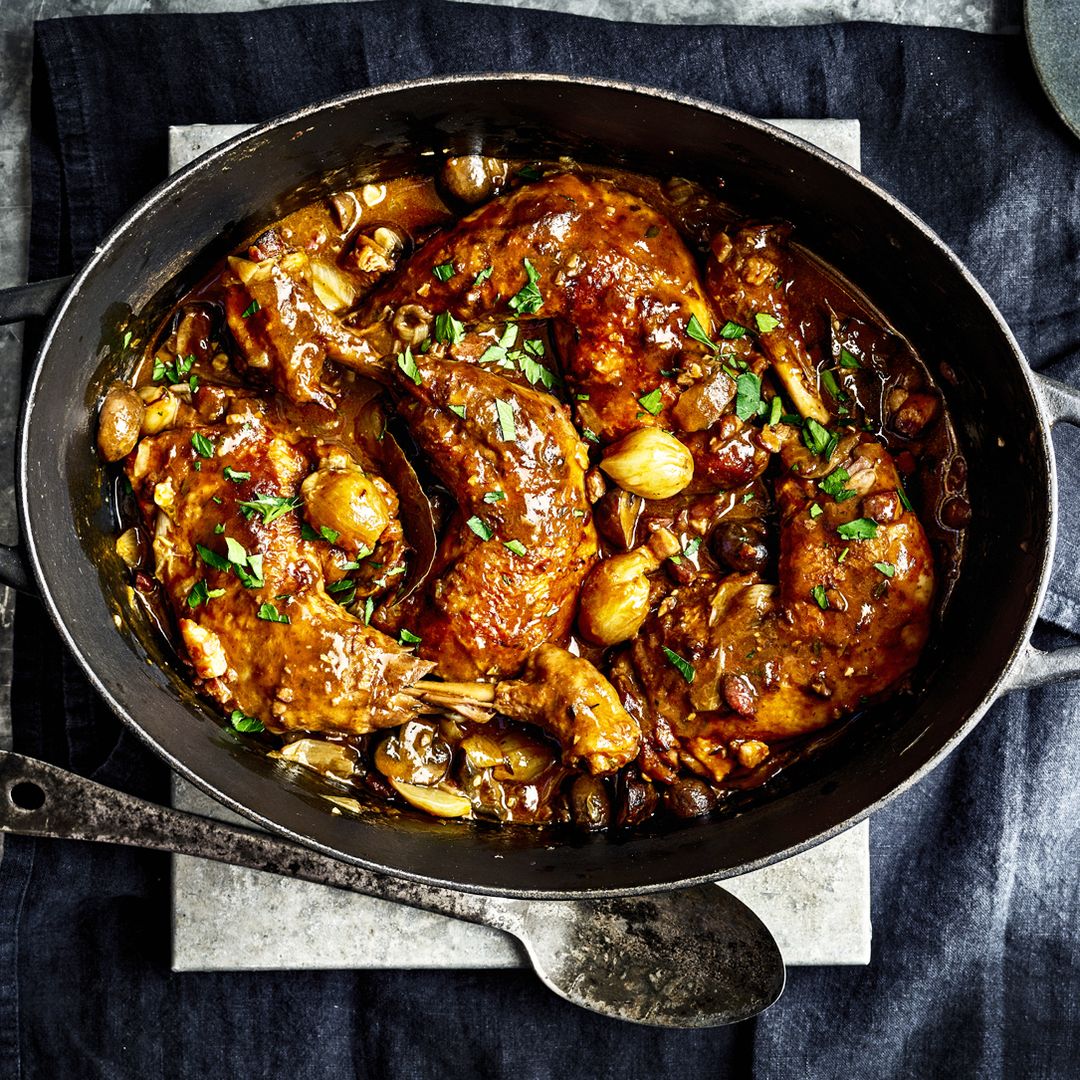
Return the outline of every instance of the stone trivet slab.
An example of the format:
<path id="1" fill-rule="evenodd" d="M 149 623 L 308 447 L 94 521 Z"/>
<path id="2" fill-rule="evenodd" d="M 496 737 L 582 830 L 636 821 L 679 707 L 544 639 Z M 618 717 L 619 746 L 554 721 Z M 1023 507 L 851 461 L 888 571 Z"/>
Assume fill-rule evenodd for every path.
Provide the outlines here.
<path id="1" fill-rule="evenodd" d="M 509 968 L 525 963 L 512 940 L 498 931 L 311 883 L 186 856 L 173 858 L 173 970 Z M 724 886 L 751 907 L 772 930 L 789 965 L 849 965 L 869 963 L 871 938 L 868 822 L 863 822 L 840 836 L 778 864 L 724 882 Z M 773 122 L 858 168 L 861 161 L 858 120 L 792 120 Z M 170 167 L 173 171 L 210 148 L 246 129 L 244 125 L 196 125 L 170 128 Z M 173 777 L 174 806 L 223 820 L 251 825 L 179 778 Z"/>

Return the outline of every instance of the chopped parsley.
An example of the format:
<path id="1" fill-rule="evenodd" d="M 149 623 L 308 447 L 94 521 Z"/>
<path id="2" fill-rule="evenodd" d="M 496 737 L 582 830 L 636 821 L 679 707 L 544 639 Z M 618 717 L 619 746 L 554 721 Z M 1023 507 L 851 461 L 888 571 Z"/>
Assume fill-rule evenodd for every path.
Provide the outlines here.
<path id="1" fill-rule="evenodd" d="M 829 610 L 829 603 L 825 588 L 822 584 L 817 584 L 811 590 L 811 595 L 816 604 L 823 610 Z"/>
<path id="2" fill-rule="evenodd" d="M 912 512 L 914 508 L 902 485 L 899 485 L 897 489 L 897 494 L 905 510 Z"/>
<path id="3" fill-rule="evenodd" d="M 534 181 L 539 179 L 541 175 L 538 169 L 533 166 L 525 166 L 518 170 L 517 175 L 520 179 L 527 181 Z"/>
<path id="4" fill-rule="evenodd" d="M 474 516 L 466 521 L 467 527 L 477 536 L 484 541 L 490 540 L 495 533 L 486 522 L 478 516 Z"/>
<path id="5" fill-rule="evenodd" d="M 590 400 L 590 395 L 587 393 L 575 393 L 575 400 L 582 401 L 586 401 Z"/>
<path id="6" fill-rule="evenodd" d="M 548 390 L 552 390 L 559 381 L 551 370 L 523 350 L 510 354 L 510 359 L 516 359 L 522 372 L 531 386 L 539 382 Z M 527 341 L 526 349 L 532 343 Z"/>
<path id="7" fill-rule="evenodd" d="M 209 603 L 210 599 L 218 598 L 224 594 L 225 590 L 220 588 L 212 590 L 208 588 L 207 582 L 203 579 L 196 583 L 189 592 L 187 599 L 188 606 L 193 609 L 198 607 L 201 603 Z"/>
<path id="8" fill-rule="evenodd" d="M 815 520 L 822 515 L 823 511 L 822 507 L 814 501 L 809 508 L 809 514 L 811 518 Z"/>
<path id="9" fill-rule="evenodd" d="M 661 389 L 658 387 L 637 399 L 640 405 L 649 413 L 654 416 L 659 415 L 663 408 Z"/>
<path id="10" fill-rule="evenodd" d="M 256 616 L 261 620 L 277 623 L 286 624 L 290 623 L 289 615 L 279 612 L 275 605 L 269 602 L 265 602 L 261 604 Z"/>
<path id="11" fill-rule="evenodd" d="M 261 307 L 258 301 L 253 299 L 251 303 L 241 314 L 241 318 L 248 319 L 259 311 Z"/>
<path id="12" fill-rule="evenodd" d="M 225 527 L 224 523 L 217 523 L 214 527 L 214 533 L 217 535 L 223 534 L 225 531 Z"/>
<path id="13" fill-rule="evenodd" d="M 594 443 L 599 443 L 600 441 L 598 435 L 589 428 L 585 427 L 581 433 L 583 438 Z"/>
<path id="14" fill-rule="evenodd" d="M 407 644 L 411 645 L 418 644 L 422 641 L 421 637 L 402 627 L 399 633 L 399 642 L 404 645 Z"/>
<path id="15" fill-rule="evenodd" d="M 693 683 L 695 676 L 695 671 L 693 667 L 690 663 L 668 647 L 662 646 L 662 650 L 666 658 L 679 672 L 684 680 L 689 684 Z"/>
<path id="16" fill-rule="evenodd" d="M 830 459 L 838 441 L 838 435 L 830 432 L 812 417 L 808 417 L 805 422 L 802 435 L 804 443 L 811 452 Z"/>
<path id="17" fill-rule="evenodd" d="M 171 364 L 165 364 L 162 360 L 155 358 L 153 367 L 152 378 L 155 382 L 167 379 L 170 384 L 178 384 L 183 382 L 188 375 L 195 361 L 195 355 L 190 355 L 186 357 L 179 357 Z"/>
<path id="18" fill-rule="evenodd" d="M 235 483 L 239 483 L 250 479 L 252 474 L 248 471 L 238 471 L 229 466 L 225 466 L 223 473 L 225 479 Z"/>
<path id="19" fill-rule="evenodd" d="M 321 526 L 319 531 L 320 536 L 332 544 L 336 543 L 340 535 L 338 531 L 332 529 L 327 526 Z"/>
<path id="20" fill-rule="evenodd" d="M 448 407 L 451 412 L 463 420 L 466 419 L 466 406 L 450 404 Z"/>
<path id="21" fill-rule="evenodd" d="M 495 398 L 495 404 L 501 440 L 506 441 L 516 441 L 517 433 L 513 408 L 510 402 Z"/>
<path id="22" fill-rule="evenodd" d="M 720 346 L 710 338 L 695 315 L 692 314 L 687 324 L 686 329 L 687 336 L 713 350 L 714 352 L 719 350 Z"/>
<path id="23" fill-rule="evenodd" d="M 374 608 L 374 599 L 369 595 L 365 600 L 363 615 L 363 619 L 364 623 L 370 625 L 370 623 Z"/>
<path id="24" fill-rule="evenodd" d="M 486 492 L 483 497 L 483 501 L 488 504 L 496 503 L 506 499 L 506 495 L 504 491 L 500 489 L 494 489 L 494 490 Z"/>
<path id="25" fill-rule="evenodd" d="M 355 598 L 356 592 L 355 582 L 350 578 L 346 577 L 338 580 L 327 586 L 327 592 L 332 595 L 336 602 L 343 606 L 347 606 L 351 604 Z"/>
<path id="26" fill-rule="evenodd" d="M 780 320 L 769 314 L 765 313 L 755 313 L 754 318 L 758 332 L 763 334 L 768 333 L 776 329 L 780 324 Z"/>
<path id="27" fill-rule="evenodd" d="M 761 381 L 759 377 L 749 372 L 745 372 L 736 379 L 736 398 L 735 411 L 738 418 L 744 421 L 757 414 L 761 405 Z"/>
<path id="28" fill-rule="evenodd" d="M 738 340 L 744 337 L 746 332 L 746 328 L 729 320 L 724 325 L 720 330 L 719 335 L 722 340 Z"/>
<path id="29" fill-rule="evenodd" d="M 448 262 L 434 267 L 434 275 L 440 282 L 446 282 L 455 276 L 456 271 L 452 262 Z"/>
<path id="30" fill-rule="evenodd" d="M 454 344 L 458 343 L 464 335 L 464 326 L 448 312 L 443 312 L 435 316 L 434 325 L 434 336 L 436 341 L 445 343 Z"/>
<path id="31" fill-rule="evenodd" d="M 497 363 L 501 366 L 512 366 L 513 361 L 508 359 L 508 351 L 515 344 L 519 330 L 517 324 L 509 323 L 505 327 L 497 343 L 489 346 L 479 358 L 480 363 Z"/>
<path id="32" fill-rule="evenodd" d="M 132 340 L 132 333 L 129 329 L 123 336 L 122 343 L 122 348 L 126 350 L 129 346 Z"/>
<path id="33" fill-rule="evenodd" d="M 886 562 L 877 562 L 873 564 L 875 568 L 887 578 L 892 578 L 895 573 L 895 567 L 892 563 Z"/>
<path id="34" fill-rule="evenodd" d="M 769 426 L 774 426 L 780 421 L 782 410 L 782 403 L 779 396 L 776 396 L 771 399 L 770 406 L 769 417 L 767 422 Z"/>
<path id="35" fill-rule="evenodd" d="M 837 532 L 841 539 L 849 541 L 856 540 L 874 539 L 877 535 L 877 524 L 873 519 L 865 518 L 859 518 L 838 526 Z"/>
<path id="36" fill-rule="evenodd" d="M 840 353 L 840 365 L 845 368 L 852 369 L 857 369 L 861 366 L 859 361 L 850 351 L 845 348 L 841 348 Z"/>
<path id="37" fill-rule="evenodd" d="M 252 733 L 261 732 L 265 730 L 262 722 L 256 718 L 248 715 L 239 709 L 234 709 L 230 714 L 230 721 L 234 729 L 239 732 L 246 733 Z"/>
<path id="38" fill-rule="evenodd" d="M 418 386 L 422 385 L 422 377 L 417 367 L 410 348 L 407 346 L 403 353 L 399 354 L 397 358 L 397 363 L 400 370 Z"/>
<path id="39" fill-rule="evenodd" d="M 200 456 L 207 459 L 215 457 L 215 445 L 207 436 L 200 432 L 194 432 L 191 437 L 191 445 Z"/>
<path id="40" fill-rule="evenodd" d="M 196 549 L 198 554 L 204 563 L 214 569 L 221 571 L 228 572 L 231 567 L 230 561 L 226 558 L 200 544 L 196 544 Z"/>
<path id="41" fill-rule="evenodd" d="M 523 262 L 528 280 L 524 287 L 508 301 L 508 306 L 520 315 L 533 314 L 543 306 L 543 298 L 538 287 L 539 274 L 527 258 Z"/>
<path id="42" fill-rule="evenodd" d="M 837 558 L 838 564 L 843 563 L 849 551 L 849 547 L 844 547 L 841 551 Z"/>
<path id="43" fill-rule="evenodd" d="M 844 501 L 848 498 L 854 497 L 857 493 L 846 488 L 846 484 L 850 479 L 850 475 L 843 467 L 838 467 L 817 485 L 825 493 L 832 496 L 838 501 Z"/>
<path id="44" fill-rule="evenodd" d="M 474 279 L 474 284 L 481 284 L 491 277 L 494 268 L 490 265 L 478 272 Z"/>
<path id="45" fill-rule="evenodd" d="M 514 554 L 520 557 L 526 555 L 527 551 L 526 547 L 517 539 L 503 542 L 505 547 Z"/>
<path id="46" fill-rule="evenodd" d="M 839 401 L 843 402 L 847 401 L 847 396 L 842 390 L 834 373 L 827 369 L 820 372 L 821 381 L 833 398 Z"/>
<path id="47" fill-rule="evenodd" d="M 303 504 L 301 497 L 293 497 L 258 495 L 253 499 L 239 502 L 239 506 L 246 512 L 245 516 L 262 515 L 262 524 L 269 524 L 288 513 L 300 508 Z"/>

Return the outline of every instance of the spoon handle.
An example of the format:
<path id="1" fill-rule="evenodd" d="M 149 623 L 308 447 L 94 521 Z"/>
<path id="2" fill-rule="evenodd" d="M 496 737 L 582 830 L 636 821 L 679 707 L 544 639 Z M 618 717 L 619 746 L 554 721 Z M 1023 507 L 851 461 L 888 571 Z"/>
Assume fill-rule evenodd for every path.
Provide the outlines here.
<path id="1" fill-rule="evenodd" d="M 388 900 L 508 931 L 519 922 L 511 912 L 517 901 L 470 894 L 382 875 L 273 835 L 155 804 L 126 794 L 41 761 L 0 750 L 0 832 L 29 836 L 104 842 L 190 855 L 306 880 Z"/>

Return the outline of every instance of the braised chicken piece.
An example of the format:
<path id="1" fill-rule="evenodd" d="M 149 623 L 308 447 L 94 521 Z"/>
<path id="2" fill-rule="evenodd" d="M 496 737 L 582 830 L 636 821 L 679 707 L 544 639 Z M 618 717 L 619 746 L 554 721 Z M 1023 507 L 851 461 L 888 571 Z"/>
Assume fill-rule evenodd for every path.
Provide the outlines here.
<path id="1" fill-rule="evenodd" d="M 204 691 L 228 709 L 235 709 L 270 729 L 360 733 L 398 724 L 419 707 L 404 691 L 433 667 L 350 613 L 328 591 L 338 579 L 331 550 L 338 536 L 330 530 L 306 541 L 299 513 L 302 484 L 333 451 L 316 439 L 298 439 L 296 429 L 258 399 L 231 399 L 229 413 L 220 423 L 178 427 L 143 438 L 128 463 L 129 478 L 146 519 L 153 522 L 154 572 L 176 617 L 183 644 Z M 383 508 L 397 505 L 391 490 L 382 485 Z"/>
<path id="2" fill-rule="evenodd" d="M 818 369 L 789 303 L 787 292 L 792 283 L 791 262 L 786 246 L 791 227 L 763 224 L 743 227 L 730 233 L 722 232 L 713 239 L 707 275 L 707 287 L 721 317 L 758 333 L 761 345 L 798 412 L 823 424 L 829 423 L 829 414 L 818 387 Z"/>
<path id="3" fill-rule="evenodd" d="M 578 427 L 607 443 L 643 425 L 671 426 L 670 413 L 680 391 L 670 374 L 707 358 L 707 350 L 685 333 L 692 315 L 706 327 L 711 320 L 693 259 L 672 222 L 610 181 L 561 173 L 495 199 L 434 237 L 409 259 L 402 272 L 375 292 L 352 321 L 364 331 L 373 354 L 390 354 L 397 338 L 413 344 L 438 315 L 446 313 L 466 325 L 513 315 L 531 315 L 552 320 L 564 377 L 573 399 Z M 646 409 L 638 399 L 656 393 Z M 436 274 L 437 267 L 449 267 L 453 274 Z"/>
<path id="4" fill-rule="evenodd" d="M 411 627 L 422 637 L 419 654 L 438 663 L 439 674 L 452 680 L 515 674 L 532 651 L 545 643 L 564 644 L 574 619 L 580 583 L 597 555 L 597 538 L 583 484 L 589 457 L 563 406 L 549 394 L 518 385 L 475 366 L 417 354 L 409 366 L 410 376 L 401 382 L 399 411 L 420 449 L 455 499 L 456 509 L 445 529 L 427 587 L 392 613 L 396 625 Z"/>
<path id="5" fill-rule="evenodd" d="M 901 683 L 914 667 L 929 634 L 935 580 L 933 559 L 922 525 L 909 507 L 891 455 L 874 439 L 854 437 L 851 447 L 822 479 L 801 479 L 798 470 L 810 461 L 806 450 L 792 442 L 784 450 L 786 470 L 775 491 L 781 520 L 779 586 L 766 583 L 757 573 L 718 578 L 703 574 L 665 598 L 632 646 L 633 663 L 648 703 L 678 740 L 681 760 L 718 781 L 740 763 L 739 748 L 747 739 L 756 743 L 753 753 L 765 755 L 769 743 L 816 731 Z M 661 743 L 669 767 L 675 767 L 674 751 Z"/>

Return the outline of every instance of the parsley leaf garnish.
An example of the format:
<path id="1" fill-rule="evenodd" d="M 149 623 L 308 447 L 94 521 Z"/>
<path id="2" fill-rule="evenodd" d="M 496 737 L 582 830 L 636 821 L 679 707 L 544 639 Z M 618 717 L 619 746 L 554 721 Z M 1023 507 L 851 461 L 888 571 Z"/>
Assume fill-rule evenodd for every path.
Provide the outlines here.
<path id="1" fill-rule="evenodd" d="M 877 562 L 872 565 L 887 578 L 892 578 L 895 573 L 895 566 L 888 562 Z"/>
<path id="2" fill-rule="evenodd" d="M 780 321 L 772 315 L 765 313 L 755 313 L 754 318 L 758 332 L 763 334 L 771 332 L 780 325 Z"/>
<path id="3" fill-rule="evenodd" d="M 434 275 L 439 281 L 446 282 L 455 276 L 456 271 L 452 262 L 448 262 L 434 267 Z"/>
<path id="4" fill-rule="evenodd" d="M 301 507 L 304 503 L 300 497 L 293 497 L 258 495 L 253 499 L 239 502 L 239 506 L 250 514 L 261 514 L 263 524 L 269 524 L 288 513 Z"/>
<path id="5" fill-rule="evenodd" d="M 410 348 L 406 346 L 406 350 L 397 356 L 397 363 L 400 370 L 418 386 L 422 385 L 422 377 L 417 367 Z"/>
<path id="6" fill-rule="evenodd" d="M 450 411 L 463 420 L 466 419 L 466 406 L 450 404 L 448 407 Z"/>
<path id="7" fill-rule="evenodd" d="M 422 640 L 421 636 L 416 635 L 407 629 L 402 628 L 399 633 L 399 642 L 404 645 L 407 644 L 419 644 Z"/>
<path id="8" fill-rule="evenodd" d="M 265 602 L 261 604 L 256 616 L 261 620 L 284 624 L 289 624 L 290 620 L 289 615 L 279 612 L 275 605 L 269 602 Z"/>
<path id="9" fill-rule="evenodd" d="M 658 387 L 650 392 L 638 398 L 639 405 L 649 413 L 654 416 L 659 415 L 663 408 L 662 397 L 662 390 Z"/>
<path id="10" fill-rule="evenodd" d="M 695 671 L 692 665 L 686 660 L 672 650 L 665 646 L 661 646 L 663 652 L 668 661 L 679 671 L 683 679 L 689 684 L 693 683 L 695 676 Z"/>
<path id="11" fill-rule="evenodd" d="M 873 519 L 865 518 L 859 518 L 838 526 L 837 532 L 841 539 L 848 541 L 857 540 L 874 539 L 877 535 L 877 524 Z"/>
<path id="12" fill-rule="evenodd" d="M 265 730 L 263 723 L 259 720 L 246 714 L 241 709 L 235 709 L 231 713 L 229 718 L 233 728 L 239 732 L 248 733 L 252 733 L 261 732 Z"/>
<path id="13" fill-rule="evenodd" d="M 490 278 L 493 271 L 493 267 L 489 265 L 478 273 L 477 274 L 474 279 L 474 284 L 480 285 L 489 278 Z"/>
<path id="14" fill-rule="evenodd" d="M 495 489 L 484 494 L 483 499 L 484 503 L 492 504 L 506 499 L 506 495 L 504 491 L 500 489 Z"/>
<path id="15" fill-rule="evenodd" d="M 822 610 L 828 610 L 829 604 L 825 588 L 822 584 L 817 584 L 811 590 L 811 595 L 813 599 Z"/>
<path id="16" fill-rule="evenodd" d="M 842 367 L 852 369 L 857 369 L 861 366 L 859 360 L 849 351 L 845 348 L 841 348 L 840 353 L 840 363 Z"/>
<path id="17" fill-rule="evenodd" d="M 464 326 L 448 312 L 443 312 L 435 316 L 434 327 L 434 336 L 436 341 L 445 343 L 456 344 L 464 335 Z"/>
<path id="18" fill-rule="evenodd" d="M 761 387 L 761 381 L 759 377 L 749 372 L 745 372 L 736 379 L 736 400 L 735 411 L 738 418 L 744 421 L 757 414 L 761 401 L 760 391 Z"/>
<path id="19" fill-rule="evenodd" d="M 520 315 L 533 314 L 543 306 L 543 298 L 538 287 L 539 274 L 527 258 L 522 261 L 528 278 L 526 285 L 513 297 L 508 302 L 508 306 Z"/>
<path id="20" fill-rule="evenodd" d="M 518 540 L 514 539 L 509 541 L 504 541 L 504 546 L 514 554 L 520 557 L 526 555 L 527 550 L 523 544 Z"/>
<path id="21" fill-rule="evenodd" d="M 215 457 L 215 445 L 207 436 L 200 432 L 194 432 L 191 437 L 191 445 L 200 456 L 207 459 Z"/>
<path id="22" fill-rule="evenodd" d="M 210 599 L 218 598 L 224 594 L 225 590 L 220 588 L 212 590 L 208 588 L 207 581 L 204 579 L 196 583 L 189 592 L 187 599 L 188 606 L 193 609 L 198 607 L 201 603 L 209 603 Z"/>
<path id="23" fill-rule="evenodd" d="M 467 527 L 482 540 L 486 541 L 491 539 L 494 534 L 494 532 L 486 522 L 478 516 L 473 516 L 466 521 Z"/>
<path id="24" fill-rule="evenodd" d="M 696 315 L 692 314 L 687 324 L 686 329 L 687 336 L 696 341 L 704 345 L 714 351 L 718 351 L 720 346 L 709 337 L 702 326 Z"/>
<path id="25" fill-rule="evenodd" d="M 248 319 L 259 311 L 261 307 L 258 301 L 253 299 L 251 303 L 241 314 L 241 318 Z"/>
<path id="26" fill-rule="evenodd" d="M 517 436 L 516 426 L 513 408 L 510 402 L 496 398 L 495 401 L 498 423 L 500 430 L 500 436 L 503 441 L 515 441 Z"/>
<path id="27" fill-rule="evenodd" d="M 229 466 L 225 466 L 223 470 L 223 476 L 228 480 L 235 483 L 239 483 L 250 479 L 252 474 L 248 471 L 239 471 L 235 470 Z"/>

